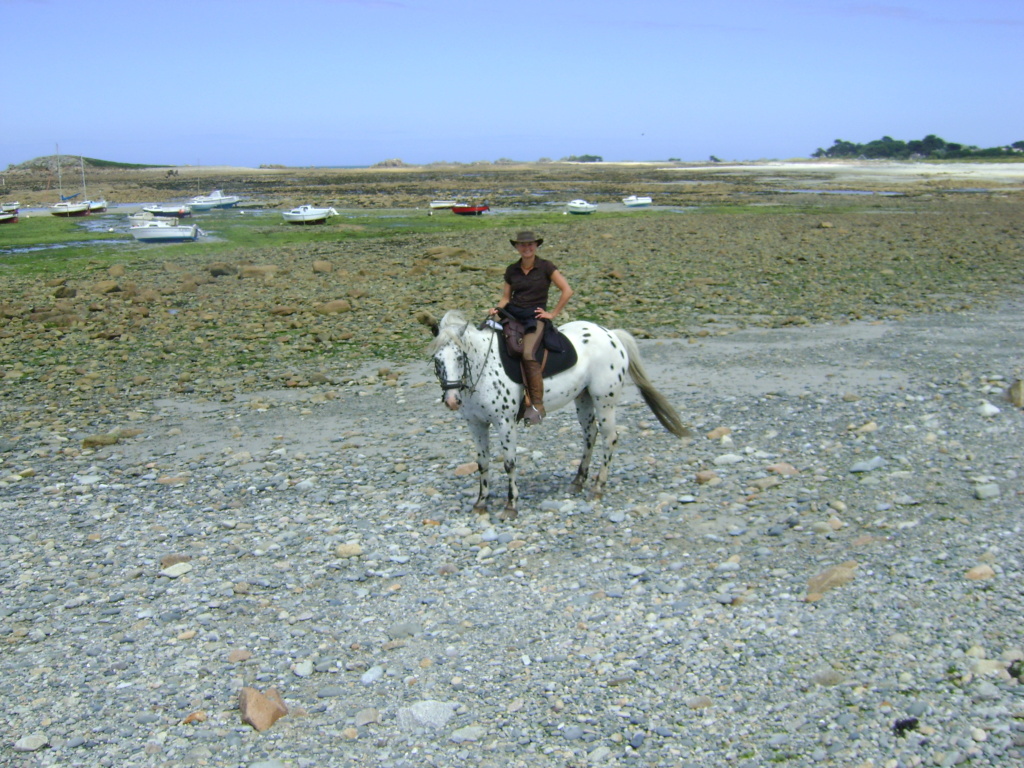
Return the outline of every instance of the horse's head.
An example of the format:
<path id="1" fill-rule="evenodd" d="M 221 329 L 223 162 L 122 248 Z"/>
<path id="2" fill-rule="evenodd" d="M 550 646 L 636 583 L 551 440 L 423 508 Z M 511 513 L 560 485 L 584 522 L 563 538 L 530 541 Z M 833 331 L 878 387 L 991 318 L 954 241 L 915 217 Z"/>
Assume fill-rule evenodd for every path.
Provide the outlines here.
<path id="1" fill-rule="evenodd" d="M 442 400 L 449 409 L 456 410 L 461 406 L 461 391 L 466 388 L 467 354 L 462 337 L 468 324 L 459 312 L 449 310 L 439 323 L 432 323 L 431 327 L 435 337 L 428 349 L 433 358 L 435 373 L 442 390 Z"/>

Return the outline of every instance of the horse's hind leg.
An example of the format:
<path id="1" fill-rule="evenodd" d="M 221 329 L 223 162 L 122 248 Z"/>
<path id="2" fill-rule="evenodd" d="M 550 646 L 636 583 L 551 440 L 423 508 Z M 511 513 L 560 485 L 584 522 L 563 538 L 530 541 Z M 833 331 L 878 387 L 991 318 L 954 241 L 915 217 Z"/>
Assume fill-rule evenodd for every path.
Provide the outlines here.
<path id="1" fill-rule="evenodd" d="M 585 485 L 589 472 L 593 450 L 597 434 L 597 426 L 595 417 L 593 396 L 585 388 L 576 399 L 576 406 L 577 418 L 582 430 L 584 441 L 584 450 L 577 473 L 571 484 L 571 491 L 580 492 Z"/>
<path id="2" fill-rule="evenodd" d="M 595 422 L 598 435 L 596 441 L 600 455 L 599 460 L 599 470 L 593 486 L 592 498 L 601 499 L 607 481 L 612 457 L 617 441 L 616 408 L 616 398 L 613 397 L 595 401 Z"/>

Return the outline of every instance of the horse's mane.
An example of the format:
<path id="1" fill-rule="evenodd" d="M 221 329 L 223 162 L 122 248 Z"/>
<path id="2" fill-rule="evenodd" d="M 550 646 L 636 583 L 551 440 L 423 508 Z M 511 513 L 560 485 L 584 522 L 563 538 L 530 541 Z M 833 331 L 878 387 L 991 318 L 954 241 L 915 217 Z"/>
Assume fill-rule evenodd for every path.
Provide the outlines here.
<path id="1" fill-rule="evenodd" d="M 459 349 L 464 349 L 463 335 L 469 326 L 468 322 L 462 312 L 458 310 L 448 310 L 438 324 L 438 333 L 427 348 L 427 352 L 431 357 L 441 348 L 450 342 L 455 344 Z"/>

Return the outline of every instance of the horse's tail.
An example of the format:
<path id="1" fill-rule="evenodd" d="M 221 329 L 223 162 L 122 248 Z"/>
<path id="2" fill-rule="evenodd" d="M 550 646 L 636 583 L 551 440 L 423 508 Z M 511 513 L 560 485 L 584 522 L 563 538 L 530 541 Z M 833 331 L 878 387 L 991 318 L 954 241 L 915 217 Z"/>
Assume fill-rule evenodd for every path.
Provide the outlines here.
<path id="1" fill-rule="evenodd" d="M 678 413 L 662 394 L 658 392 L 650 381 L 642 364 L 638 345 L 634 337 L 627 331 L 616 328 L 613 332 L 626 348 L 628 359 L 628 371 L 633 381 L 640 391 L 642 398 L 662 425 L 671 433 L 679 437 L 689 436 L 690 432 L 681 419 Z"/>

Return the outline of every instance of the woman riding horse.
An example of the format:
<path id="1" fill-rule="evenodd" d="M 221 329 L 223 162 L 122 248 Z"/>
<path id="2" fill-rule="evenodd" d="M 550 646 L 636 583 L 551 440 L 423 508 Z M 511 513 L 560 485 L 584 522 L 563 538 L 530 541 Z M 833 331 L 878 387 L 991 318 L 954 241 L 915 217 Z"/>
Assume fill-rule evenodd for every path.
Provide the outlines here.
<path id="1" fill-rule="evenodd" d="M 525 327 L 523 359 L 524 382 L 531 405 L 522 416 L 530 424 L 538 424 L 545 416 L 542 365 L 537 359 L 547 325 L 562 312 L 574 292 L 563 275 L 553 263 L 536 256 L 537 249 L 543 242 L 543 238 L 538 237 L 531 231 L 521 231 L 510 242 L 520 254 L 520 260 L 511 264 L 505 270 L 502 296 L 496 307 L 489 310 L 492 316 L 502 310 L 516 318 Z M 547 311 L 549 287 L 552 283 L 560 290 L 559 300 L 552 311 Z"/>

